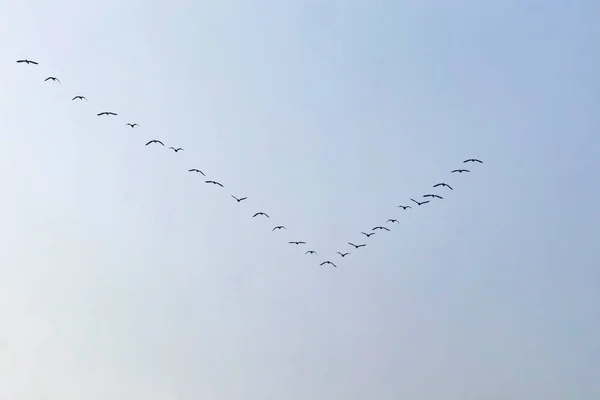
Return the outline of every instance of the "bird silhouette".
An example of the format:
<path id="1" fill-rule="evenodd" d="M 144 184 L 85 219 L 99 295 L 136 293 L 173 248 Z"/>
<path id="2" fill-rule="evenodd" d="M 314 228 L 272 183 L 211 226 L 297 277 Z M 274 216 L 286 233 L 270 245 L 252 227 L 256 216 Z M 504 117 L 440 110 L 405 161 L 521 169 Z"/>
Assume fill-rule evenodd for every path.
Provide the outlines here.
<path id="1" fill-rule="evenodd" d="M 48 77 L 43 81 L 47 82 L 45 81 L 51 80 L 55 82 L 61 83 L 59 79 L 55 77 L 49 76 L 51 77 Z"/>
<path id="2" fill-rule="evenodd" d="M 195 169 L 189 169 L 188 172 L 194 172 L 202 174 L 204 177 L 205 175 L 201 170 L 197 169 L 193 168 Z"/>
<path id="3" fill-rule="evenodd" d="M 425 194 L 427 195 L 423 195 L 423 197 L 427 197 L 434 198 L 442 199 L 444 198 L 440 196 L 435 194 Z"/>
<path id="4" fill-rule="evenodd" d="M 464 160 L 463 163 L 473 162 L 482 163 L 483 163 L 482 161 L 478 159 L 470 158 L 471 159 Z"/>
<path id="5" fill-rule="evenodd" d="M 350 242 L 347 243 L 357 249 L 361 247 L 365 247 L 367 245 L 365 244 L 357 245 Z M 372 232 L 371 236 L 373 234 Z"/>
<path id="6" fill-rule="evenodd" d="M 127 123 L 126 125 L 131 127 L 132 128 L 136 128 L 134 127 L 139 126 L 139 124 L 135 123 Z"/>
<path id="7" fill-rule="evenodd" d="M 262 212 L 258 212 L 254 214 L 253 217 L 256 217 L 260 215 L 265 216 L 268 218 L 270 218 L 266 213 Z"/>
<path id="8" fill-rule="evenodd" d="M 372 229 L 374 231 L 379 229 L 380 230 L 384 230 L 389 231 L 391 230 L 386 227 L 381 226 L 377 226 Z"/>
<path id="9" fill-rule="evenodd" d="M 395 219 L 388 219 L 387 222 L 395 223 L 399 223 L 399 221 Z"/>
<path id="10" fill-rule="evenodd" d="M 373 235 L 375 234 L 375 232 L 371 233 L 360 232 L 368 238 Z"/>
<path id="11" fill-rule="evenodd" d="M 299 245 L 302 244 L 306 244 L 306 242 L 302 241 L 291 241 L 287 243 L 292 244 Z"/>
<path id="12" fill-rule="evenodd" d="M 247 197 L 238 198 L 233 195 L 230 196 L 233 197 L 238 203 L 242 201 L 247 199 Z"/>
<path id="13" fill-rule="evenodd" d="M 119 115 L 113 112 L 100 112 L 102 113 L 98 113 L 97 116 L 101 116 L 105 115 L 109 116 L 108 115 L 116 116 Z"/>
<path id="14" fill-rule="evenodd" d="M 434 188 L 442 186 L 440 187 L 446 187 L 450 189 L 451 190 L 453 190 L 453 188 L 447 184 L 442 182 L 443 183 L 439 183 L 435 185 L 433 185 Z"/>
<path id="15" fill-rule="evenodd" d="M 333 262 L 329 261 L 325 261 L 319 264 L 322 266 L 326 264 L 328 264 L 332 265 L 332 266 L 337 268 L 337 267 Z"/>
<path id="16" fill-rule="evenodd" d="M 174 152 L 178 153 L 177 152 L 185 149 L 182 148 L 179 148 L 169 147 L 170 150 L 171 148 Z"/>
<path id="17" fill-rule="evenodd" d="M 414 202 L 419 206 L 421 206 L 421 205 L 429 203 L 430 201 L 428 200 L 421 202 L 415 200 L 411 198 L 410 200 L 412 200 Z"/>
<path id="18" fill-rule="evenodd" d="M 210 180 L 206 180 L 205 183 L 210 184 L 218 185 L 218 186 L 222 187 L 224 186 L 220 183 L 216 181 Z"/>
<path id="19" fill-rule="evenodd" d="M 153 143 L 157 143 L 163 146 L 164 146 L 164 143 L 159 140 L 155 140 L 157 139 L 153 140 L 150 140 L 150 141 L 146 143 L 146 147 L 147 146 Z"/>
<path id="20" fill-rule="evenodd" d="M 399 205 L 398 208 L 402 208 L 404 210 L 413 208 L 410 206 Z"/>
<path id="21" fill-rule="evenodd" d="M 38 62 L 36 62 L 31 60 L 25 59 L 21 59 L 23 60 L 18 60 L 15 62 L 20 63 L 24 63 L 29 64 L 38 65 Z"/>
<path id="22" fill-rule="evenodd" d="M 309 250 L 304 253 L 306 254 L 319 254 L 315 251 L 313 250 Z"/>
<path id="23" fill-rule="evenodd" d="M 337 252 L 337 254 L 338 254 L 342 257 L 344 257 L 350 254 L 351 253 L 346 252 L 346 253 Z"/>
<path id="24" fill-rule="evenodd" d="M 72 101 L 75 100 L 87 100 L 85 101 L 89 100 L 84 96 L 81 96 L 79 95 L 74 97 L 73 96 Z"/>
<path id="25" fill-rule="evenodd" d="M 276 226 L 271 230 L 273 231 L 283 229 L 288 229 L 284 226 Z"/>
<path id="26" fill-rule="evenodd" d="M 457 173 L 455 172 L 461 173 L 466 172 L 470 172 L 469 170 L 465 169 L 454 169 L 456 170 L 452 170 L 451 173 Z"/>

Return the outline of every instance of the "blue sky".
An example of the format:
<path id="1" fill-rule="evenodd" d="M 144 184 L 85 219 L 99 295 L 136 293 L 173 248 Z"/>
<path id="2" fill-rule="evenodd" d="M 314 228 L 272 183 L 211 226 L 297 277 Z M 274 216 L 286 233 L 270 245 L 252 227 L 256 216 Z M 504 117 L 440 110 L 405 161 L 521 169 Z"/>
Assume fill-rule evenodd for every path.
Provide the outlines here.
<path id="1" fill-rule="evenodd" d="M 0 399 L 50 399 L 311 399 L 596 399 L 600 397 L 600 313 L 598 228 L 600 199 L 599 78 L 600 5 L 591 1 L 365 1 L 193 1 L 3 2 L 0 15 L 0 183 Z M 427 192 L 440 180 L 455 187 L 443 200 L 406 213 L 395 207 Z M 364 240 L 359 233 L 394 217 L 401 221 L 392 230 Z M 469 156 L 483 159 L 469 174 L 448 174 Z M 225 189 L 206 185 L 189 168 L 198 168 L 225 185 Z M 186 150 L 176 153 L 143 144 L 155 138 Z M 321 255 L 312 258 L 286 241 L 304 240 Z M 347 241 L 369 242 L 360 252 L 348 248 Z M 15 64 L 20 57 L 40 61 L 38 67 Z M 339 269 L 317 267 L 323 259 L 337 261 Z M 268 212 L 270 221 L 250 218 L 256 211 Z M 95 117 L 101 110 L 118 112 L 115 118 Z M 62 85 L 42 82 L 49 75 L 58 76 Z M 74 95 L 85 95 L 90 102 L 71 102 Z M 287 226 L 287 232 L 270 232 L 278 223 Z M 229 195 L 250 197 L 239 205 Z M 131 121 L 141 125 L 132 131 L 123 124 Z M 334 252 L 352 251 L 343 261 Z"/>

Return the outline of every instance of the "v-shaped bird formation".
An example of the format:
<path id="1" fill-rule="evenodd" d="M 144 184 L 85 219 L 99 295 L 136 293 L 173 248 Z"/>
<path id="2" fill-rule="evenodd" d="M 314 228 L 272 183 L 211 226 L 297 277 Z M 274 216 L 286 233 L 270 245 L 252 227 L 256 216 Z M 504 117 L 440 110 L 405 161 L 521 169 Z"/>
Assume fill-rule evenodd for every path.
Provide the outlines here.
<path id="1" fill-rule="evenodd" d="M 433 200 L 438 201 L 445 199 L 441 195 L 434 193 L 428 193 L 421 196 L 420 200 L 409 198 L 418 207 L 428 204 Z M 159 145 L 176 153 L 185 150 L 180 147 L 171 146 L 167 148 L 161 140 L 154 139 L 147 142 L 144 146 L 155 145 Z M 379 225 L 374 227 L 369 231 L 360 233 L 365 236 L 365 239 L 369 239 L 379 231 L 392 231 L 387 226 Z M 441 188 L 453 191 L 453 187 L 445 182 L 440 182 L 432 186 L 433 189 Z M 118 114 L 112 111 L 102 111 L 96 114 L 99 117 L 103 117 L 118 116 Z M 21 59 L 16 61 L 16 63 L 36 66 L 40 63 L 27 59 Z M 474 158 L 470 158 L 463 161 L 463 164 L 483 164 L 481 160 Z M 212 179 L 208 179 L 204 182 L 224 189 L 224 185 L 218 181 Z M 464 168 L 459 168 L 450 171 L 450 174 L 460 174 L 472 172 Z M 270 219 L 269 215 L 261 210 L 252 215 L 253 218 L 262 217 Z M 367 243 L 356 244 L 352 242 L 346 242 L 356 250 L 367 246 Z M 324 260 L 319 263 L 320 266 L 329 265 L 336 268 L 338 267 L 335 263 L 330 260 Z M 62 83 L 56 76 L 48 76 L 43 82 L 50 82 Z M 238 204 L 249 198 L 246 196 L 240 197 L 230 194 L 230 195 Z M 136 122 L 128 122 L 123 125 L 132 129 L 141 126 Z M 298 246 L 307 244 L 307 242 L 295 240 L 296 241 L 288 241 L 288 244 Z M 284 225 L 275 225 L 272 230 L 273 232 L 277 231 L 288 230 Z M 352 254 L 349 252 L 338 251 L 334 253 L 344 258 Z M 187 172 L 193 172 L 206 176 L 202 170 L 195 168 L 191 168 Z M 88 101 L 87 97 L 80 95 L 75 95 L 71 100 L 83 100 Z M 315 250 L 309 249 L 304 254 L 308 256 L 319 255 Z M 394 218 L 390 218 L 385 222 L 388 224 L 399 224 L 398 220 Z M 398 205 L 405 211 L 411 209 L 411 205 Z"/>

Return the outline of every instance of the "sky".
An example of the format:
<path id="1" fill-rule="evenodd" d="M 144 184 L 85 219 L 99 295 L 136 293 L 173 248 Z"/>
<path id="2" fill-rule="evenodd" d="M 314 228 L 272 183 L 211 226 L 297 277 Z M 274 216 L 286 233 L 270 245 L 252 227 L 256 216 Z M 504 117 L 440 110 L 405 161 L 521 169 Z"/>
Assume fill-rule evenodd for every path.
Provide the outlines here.
<path id="1" fill-rule="evenodd" d="M 382 1 L 331 0 L 109 1 L 0 1 L 0 398 L 10 400 L 95 400 L 282 399 L 555 400 L 600 398 L 600 246 L 600 173 L 599 54 L 600 4 L 594 1 L 468 0 Z M 433 190 L 445 198 L 404 212 L 398 206 Z M 449 174 L 471 156 L 485 161 L 466 174 Z M 176 153 L 160 146 L 143 146 L 151 138 L 186 150 Z M 225 188 L 209 185 L 189 168 L 199 168 Z M 366 239 L 359 233 L 383 224 L 392 228 Z M 437 182 L 448 182 L 454 191 L 431 188 Z M 35 66 L 15 63 L 23 57 L 40 62 Z M 101 111 L 116 111 L 117 117 L 96 117 Z M 318 266 L 324 260 L 333 260 L 339 268 Z M 258 211 L 268 212 L 270 219 L 251 218 Z M 47 76 L 57 76 L 62 83 L 43 82 Z M 287 244 L 291 240 L 307 241 L 305 247 Z M 368 244 L 354 251 L 346 242 Z M 249 199 L 237 204 L 230 195 Z M 79 94 L 90 101 L 70 101 Z M 288 230 L 271 232 L 280 223 Z M 335 251 L 351 252 L 342 259 Z"/>

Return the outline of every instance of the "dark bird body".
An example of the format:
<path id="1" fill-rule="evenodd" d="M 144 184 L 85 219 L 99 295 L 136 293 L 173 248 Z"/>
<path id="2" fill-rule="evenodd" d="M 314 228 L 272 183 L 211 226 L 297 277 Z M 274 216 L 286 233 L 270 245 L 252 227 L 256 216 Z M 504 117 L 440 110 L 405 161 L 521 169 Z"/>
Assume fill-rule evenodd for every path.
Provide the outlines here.
<path id="1" fill-rule="evenodd" d="M 146 147 L 147 146 L 153 143 L 157 143 L 163 146 L 164 146 L 164 143 L 159 140 L 150 140 L 150 141 L 146 143 Z"/>
<path id="2" fill-rule="evenodd" d="M 398 208 L 402 208 L 404 210 L 413 208 L 410 206 L 399 205 Z"/>
<path id="3" fill-rule="evenodd" d="M 253 217 L 256 217 L 260 215 L 264 216 L 268 218 L 270 218 L 266 213 L 262 212 L 258 212 L 254 214 Z"/>
<path id="4" fill-rule="evenodd" d="M 337 268 L 337 267 L 333 262 L 329 261 L 325 261 L 320 264 L 322 266 L 326 264 L 328 264 L 332 265 L 332 266 Z"/>
<path id="5" fill-rule="evenodd" d="M 384 230 L 389 231 L 391 230 L 386 227 L 380 226 L 376 226 L 378 227 L 375 227 L 372 229 L 373 231 L 378 230 Z"/>
<path id="6" fill-rule="evenodd" d="M 131 127 L 132 128 L 136 128 L 134 127 L 139 126 L 139 124 L 135 123 L 127 123 L 126 125 Z"/>
<path id="7" fill-rule="evenodd" d="M 442 182 L 443 183 L 439 183 L 435 185 L 433 185 L 434 188 L 442 186 L 440 187 L 446 187 L 451 190 L 453 190 L 453 188 L 447 184 Z"/>
<path id="8" fill-rule="evenodd" d="M 463 163 L 473 162 L 482 163 L 483 163 L 482 161 L 478 159 L 470 158 L 471 159 L 464 160 Z"/>
<path id="9" fill-rule="evenodd" d="M 72 101 L 77 100 L 86 100 L 87 102 L 87 98 L 83 96 L 78 95 L 78 96 L 73 97 Z"/>
<path id="10" fill-rule="evenodd" d="M 444 198 L 440 196 L 435 194 L 425 194 L 427 195 L 423 195 L 423 197 L 427 197 L 434 198 L 442 199 Z"/>
<path id="11" fill-rule="evenodd" d="M 282 229 L 286 229 L 285 226 L 276 226 L 271 230 L 273 231 Z"/>
<path id="12" fill-rule="evenodd" d="M 350 242 L 347 243 L 357 249 L 361 247 L 365 247 L 367 245 L 365 244 L 357 245 Z M 373 234 L 372 232 L 371 236 Z"/>
<path id="13" fill-rule="evenodd" d="M 48 77 L 43 81 L 47 82 L 45 81 L 51 80 L 55 82 L 61 83 L 59 79 L 55 77 Z"/>
<path id="14" fill-rule="evenodd" d="M 105 115 L 109 116 L 108 115 L 116 116 L 119 115 L 113 112 L 100 112 L 102 113 L 98 113 L 97 116 L 101 116 Z"/>
<path id="15" fill-rule="evenodd" d="M 210 180 L 206 180 L 205 183 L 210 184 L 218 185 L 218 186 L 222 187 L 224 186 L 220 183 L 216 181 Z"/>
<path id="16" fill-rule="evenodd" d="M 388 219 L 387 222 L 395 223 L 399 223 L 398 220 L 394 219 Z"/>
<path id="17" fill-rule="evenodd" d="M 346 253 L 337 252 L 337 254 L 338 254 L 342 257 L 344 257 L 350 254 L 351 253 L 346 252 Z"/>
<path id="18" fill-rule="evenodd" d="M 291 241 L 287 243 L 292 244 L 299 245 L 302 244 L 306 244 L 306 242 L 302 241 Z"/>
<path id="19" fill-rule="evenodd" d="M 457 173 L 470 172 L 469 170 L 465 169 L 454 169 L 456 170 L 452 170 L 451 173 Z"/>
<path id="20" fill-rule="evenodd" d="M 174 152 L 178 153 L 176 152 L 184 150 L 183 148 L 179 148 L 169 147 L 170 150 L 171 148 Z"/>
<path id="21" fill-rule="evenodd" d="M 306 254 L 319 254 L 315 251 L 313 250 L 309 250 L 304 253 Z"/>
<path id="22" fill-rule="evenodd" d="M 418 206 L 422 206 L 421 205 L 429 203 L 431 201 L 427 200 L 422 202 L 419 202 L 411 198 L 412 201 L 415 202 Z"/>
<path id="23" fill-rule="evenodd" d="M 242 201 L 247 199 L 247 197 L 238 198 L 233 195 L 230 196 L 235 199 L 238 203 Z"/>
<path id="24" fill-rule="evenodd" d="M 376 233 L 372 232 L 374 233 L 370 233 L 360 232 L 368 238 Z"/>
<path id="25" fill-rule="evenodd" d="M 205 175 L 201 170 L 197 169 L 189 169 L 188 172 L 194 172 L 202 174 L 204 177 Z"/>
<path id="26" fill-rule="evenodd" d="M 24 63 L 29 64 L 38 65 L 38 62 L 36 62 L 31 60 L 25 59 L 21 59 L 23 60 L 18 60 L 15 62 L 20 63 Z"/>

